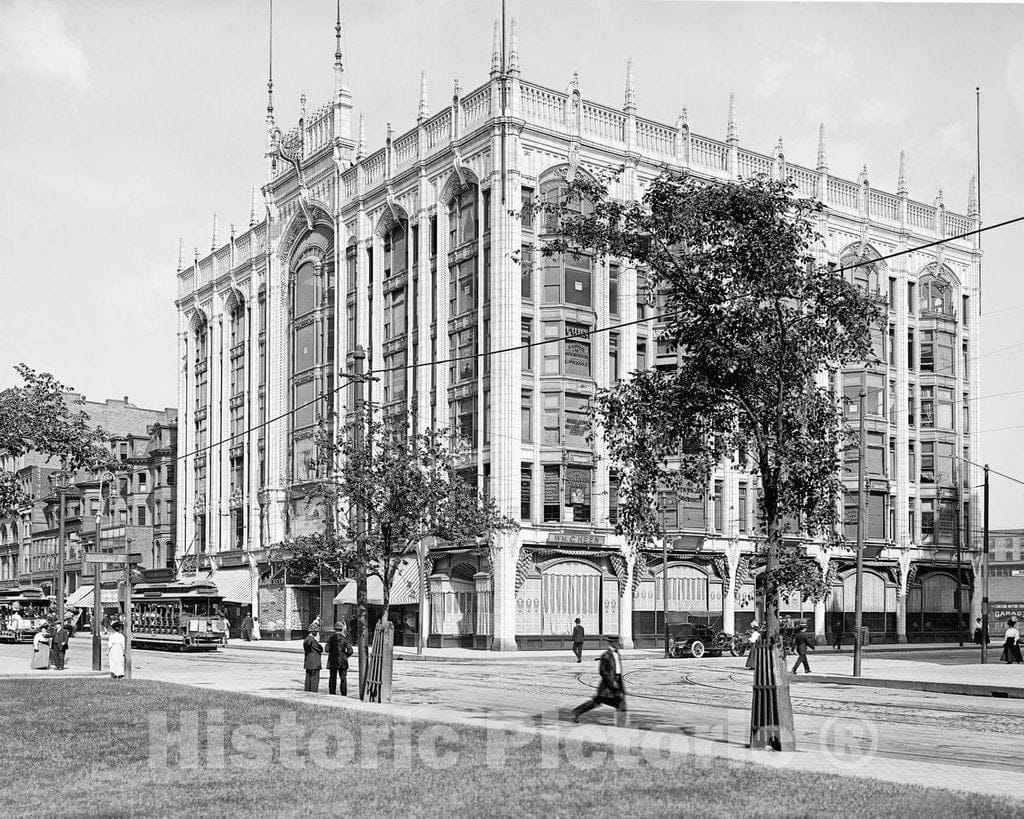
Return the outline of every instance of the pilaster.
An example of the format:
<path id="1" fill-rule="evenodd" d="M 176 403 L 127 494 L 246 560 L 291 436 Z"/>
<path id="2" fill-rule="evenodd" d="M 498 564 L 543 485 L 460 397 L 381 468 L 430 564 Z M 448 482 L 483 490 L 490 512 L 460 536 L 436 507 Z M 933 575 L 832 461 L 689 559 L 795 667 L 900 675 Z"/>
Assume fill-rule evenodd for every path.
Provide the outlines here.
<path id="1" fill-rule="evenodd" d="M 516 568 L 522 544 L 521 534 L 517 530 L 508 532 L 495 532 L 492 536 L 490 550 L 494 576 L 493 605 L 494 618 L 491 651 L 514 651 L 518 649 L 515 638 L 516 630 Z"/>

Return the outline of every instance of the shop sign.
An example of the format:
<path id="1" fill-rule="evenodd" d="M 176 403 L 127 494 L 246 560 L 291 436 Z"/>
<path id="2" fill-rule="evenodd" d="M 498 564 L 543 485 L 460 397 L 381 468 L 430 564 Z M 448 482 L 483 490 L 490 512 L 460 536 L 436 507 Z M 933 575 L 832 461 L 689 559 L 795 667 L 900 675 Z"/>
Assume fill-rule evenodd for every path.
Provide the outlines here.
<path id="1" fill-rule="evenodd" d="M 544 478 L 544 501 L 545 505 L 559 505 L 559 476 L 557 472 L 551 471 L 545 471 Z"/>
<path id="2" fill-rule="evenodd" d="M 995 622 L 1004 621 L 1012 617 L 1018 620 L 1024 619 L 1024 602 L 990 602 L 990 622 Z"/>
<path id="3" fill-rule="evenodd" d="M 606 539 L 605 535 L 585 533 L 577 533 L 558 532 L 554 533 L 549 533 L 547 539 L 547 544 L 552 545 L 574 545 L 597 546 L 604 545 Z"/>

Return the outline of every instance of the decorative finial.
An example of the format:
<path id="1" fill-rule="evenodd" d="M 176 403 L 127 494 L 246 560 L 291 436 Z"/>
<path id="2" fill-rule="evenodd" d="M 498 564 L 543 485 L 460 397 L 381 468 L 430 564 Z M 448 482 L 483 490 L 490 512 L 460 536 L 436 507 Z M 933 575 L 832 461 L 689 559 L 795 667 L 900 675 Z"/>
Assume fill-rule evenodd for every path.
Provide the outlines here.
<path id="1" fill-rule="evenodd" d="M 944 208 L 944 198 L 943 189 L 940 187 L 936 198 L 933 203 L 935 208 Z"/>
<path id="2" fill-rule="evenodd" d="M 424 69 L 421 74 L 420 92 L 418 114 L 417 122 L 422 122 L 429 117 L 429 106 L 427 90 L 427 81 Z"/>
<path id="3" fill-rule="evenodd" d="M 633 61 L 630 57 L 627 61 L 626 82 L 624 110 L 627 112 L 636 112 L 636 98 L 633 73 Z"/>
<path id="4" fill-rule="evenodd" d="M 571 78 L 569 88 L 569 93 L 579 93 L 579 79 L 578 72 L 574 71 Z"/>
<path id="5" fill-rule="evenodd" d="M 512 17 L 510 29 L 510 47 L 508 67 L 508 71 L 514 73 L 518 73 L 520 69 L 519 62 L 518 42 L 516 28 L 516 20 Z"/>
<path id="6" fill-rule="evenodd" d="M 306 117 L 307 97 L 304 91 L 300 95 L 300 121 L 305 121 Z"/>
<path id="7" fill-rule="evenodd" d="M 359 127 L 359 136 L 357 146 L 357 158 L 363 158 L 366 154 L 366 147 L 367 143 L 366 134 L 366 128 L 365 115 L 360 114 Z"/>
<path id="8" fill-rule="evenodd" d="M 817 165 L 816 170 L 820 173 L 826 173 L 828 168 L 826 146 L 825 126 L 822 122 L 819 126 L 818 148 Z"/>
<path id="9" fill-rule="evenodd" d="M 232 244 L 235 240 L 235 227 L 232 222 L 229 226 L 229 239 Z"/>
<path id="10" fill-rule="evenodd" d="M 495 75 L 501 72 L 501 48 L 500 27 L 499 20 L 496 18 L 494 24 L 491 69 L 491 73 Z"/>
<path id="11" fill-rule="evenodd" d="M 211 251 L 216 251 L 218 242 L 218 226 L 217 215 L 214 211 L 213 218 L 213 225 L 212 236 Z"/>
<path id="12" fill-rule="evenodd" d="M 389 143 L 393 141 L 394 133 L 391 122 L 387 122 L 386 131 L 386 139 Z"/>
<path id="13" fill-rule="evenodd" d="M 979 215 L 979 212 L 977 196 L 977 182 L 976 178 L 973 174 L 969 182 L 967 212 L 968 216 L 974 217 Z"/>
<path id="14" fill-rule="evenodd" d="M 340 0 L 337 0 L 336 7 L 336 23 L 335 27 L 336 37 L 336 44 L 334 68 L 335 74 L 335 88 L 336 96 L 341 94 L 343 86 L 343 66 L 341 42 L 341 25 Z"/>
<path id="15" fill-rule="evenodd" d="M 899 167 L 897 190 L 897 194 L 904 196 L 908 194 L 908 189 L 906 177 L 905 150 L 900 150 Z"/>
<path id="16" fill-rule="evenodd" d="M 177 272 L 179 273 L 183 270 L 184 260 L 183 254 L 184 250 L 183 236 L 179 236 L 179 246 L 177 268 Z"/>
<path id="17" fill-rule="evenodd" d="M 863 186 L 869 184 L 867 163 L 865 163 L 862 168 L 862 170 L 858 176 L 858 184 Z"/>
<path id="18" fill-rule="evenodd" d="M 780 135 L 775 150 L 775 155 L 779 160 L 784 158 L 783 140 Z"/>
<path id="19" fill-rule="evenodd" d="M 729 99 L 729 107 L 727 133 L 727 141 L 733 144 L 738 143 L 738 129 L 736 120 L 735 103 L 735 93 L 731 91 Z"/>
<path id="20" fill-rule="evenodd" d="M 257 222 L 257 185 L 252 186 L 251 202 L 250 219 L 249 224 L 250 228 L 255 226 Z"/>
<path id="21" fill-rule="evenodd" d="M 680 125 L 683 127 L 688 127 L 688 112 L 687 107 L 684 106 L 681 111 L 680 118 Z"/>
<path id="22" fill-rule="evenodd" d="M 453 82 L 453 98 L 457 98 L 461 96 L 461 91 L 460 84 L 458 78 L 455 78 Z"/>
<path id="23" fill-rule="evenodd" d="M 272 129 L 274 122 L 272 64 L 273 30 L 273 0 L 269 0 L 269 26 L 268 49 L 268 73 L 267 90 L 268 94 L 267 115 L 268 131 Z"/>
<path id="24" fill-rule="evenodd" d="M 198 269 L 199 259 L 199 254 L 198 247 L 194 245 L 194 264 Z"/>

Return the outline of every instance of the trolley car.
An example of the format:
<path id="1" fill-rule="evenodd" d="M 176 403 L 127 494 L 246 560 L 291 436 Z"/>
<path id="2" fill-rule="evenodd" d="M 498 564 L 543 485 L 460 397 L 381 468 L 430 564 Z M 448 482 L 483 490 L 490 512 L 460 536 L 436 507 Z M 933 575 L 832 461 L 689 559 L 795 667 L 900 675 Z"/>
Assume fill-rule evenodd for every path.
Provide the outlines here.
<path id="1" fill-rule="evenodd" d="M 222 617 L 217 613 L 223 599 L 215 585 L 211 583 L 185 583 L 176 582 L 141 582 L 132 589 L 132 647 L 174 649 L 183 651 L 214 650 L 223 643 Z"/>
<path id="2" fill-rule="evenodd" d="M 46 596 L 40 587 L 30 586 L 23 586 L 17 588 L 0 590 L 0 640 L 11 642 L 31 641 L 40 627 L 47 623 L 49 610 L 53 604 L 52 598 Z"/>

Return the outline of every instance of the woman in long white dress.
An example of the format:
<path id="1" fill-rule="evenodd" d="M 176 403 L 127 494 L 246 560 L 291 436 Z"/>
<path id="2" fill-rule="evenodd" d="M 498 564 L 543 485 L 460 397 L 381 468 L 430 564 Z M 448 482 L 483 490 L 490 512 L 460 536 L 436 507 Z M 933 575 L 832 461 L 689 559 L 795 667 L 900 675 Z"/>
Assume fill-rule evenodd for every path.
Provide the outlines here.
<path id="1" fill-rule="evenodd" d="M 123 628 L 122 623 L 118 622 L 113 624 L 112 629 L 108 637 L 108 645 L 107 649 L 110 672 L 112 678 L 117 679 L 123 678 L 125 669 L 125 639 L 123 633 Z"/>
<path id="2" fill-rule="evenodd" d="M 261 640 L 261 633 L 260 629 L 259 618 L 253 618 L 252 640 L 257 641 Z"/>
<path id="3" fill-rule="evenodd" d="M 33 639 L 33 654 L 31 664 L 32 669 L 46 670 L 49 666 L 49 658 L 50 638 L 47 629 L 45 625 L 40 627 Z"/>

